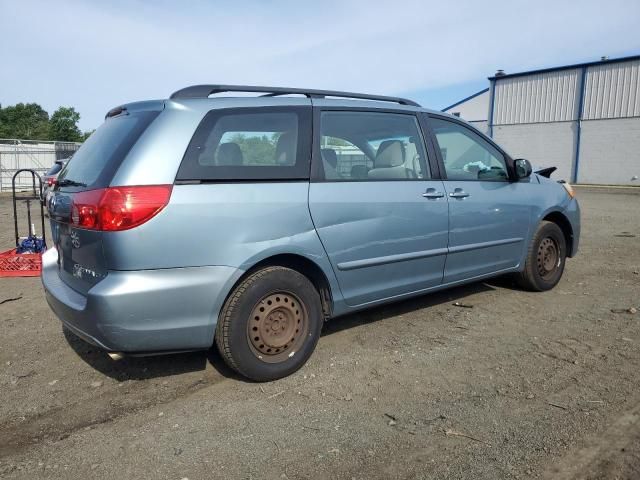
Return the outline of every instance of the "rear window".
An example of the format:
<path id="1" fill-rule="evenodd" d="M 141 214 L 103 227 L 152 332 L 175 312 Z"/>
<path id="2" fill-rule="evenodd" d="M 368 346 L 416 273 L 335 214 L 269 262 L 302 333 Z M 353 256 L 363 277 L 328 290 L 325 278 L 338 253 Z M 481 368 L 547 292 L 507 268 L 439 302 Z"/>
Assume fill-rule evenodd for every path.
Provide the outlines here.
<path id="1" fill-rule="evenodd" d="M 46 176 L 50 176 L 55 175 L 62 169 L 62 163 L 56 163 L 47 171 Z"/>
<path id="2" fill-rule="evenodd" d="M 177 180 L 207 180 L 211 181 L 305 179 L 309 178 L 311 139 L 310 125 L 311 117 L 310 108 L 302 107 L 264 107 L 258 108 L 213 110 L 207 114 L 198 127 L 187 149 L 177 176 Z"/>
<path id="3" fill-rule="evenodd" d="M 141 111 L 130 113 L 107 119 L 84 143 L 69 161 L 59 176 L 58 181 L 60 188 L 76 188 L 87 189 L 102 188 L 108 186 L 121 162 L 147 127 L 158 115 L 159 111 Z"/>

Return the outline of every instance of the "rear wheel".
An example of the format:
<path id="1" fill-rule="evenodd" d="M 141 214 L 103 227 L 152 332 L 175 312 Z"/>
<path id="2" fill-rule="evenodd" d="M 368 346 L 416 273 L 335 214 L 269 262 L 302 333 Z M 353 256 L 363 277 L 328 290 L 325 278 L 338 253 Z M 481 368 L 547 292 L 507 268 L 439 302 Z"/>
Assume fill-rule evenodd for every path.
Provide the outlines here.
<path id="1" fill-rule="evenodd" d="M 296 271 L 285 267 L 273 266 L 256 271 L 243 280 L 234 290 L 224 305 L 216 330 L 216 344 L 226 363 L 237 372 L 253 380 L 266 381 L 284 377 L 298 370 L 308 359 L 314 350 L 319 338 L 323 320 L 320 296 L 308 278 Z"/>
<path id="2" fill-rule="evenodd" d="M 552 289 L 559 281 L 562 276 L 566 259 L 566 240 L 562 231 L 557 224 L 544 220 L 539 226 L 534 236 L 528 251 L 523 272 L 518 273 L 516 278 L 520 286 L 530 291 L 544 291 Z"/>

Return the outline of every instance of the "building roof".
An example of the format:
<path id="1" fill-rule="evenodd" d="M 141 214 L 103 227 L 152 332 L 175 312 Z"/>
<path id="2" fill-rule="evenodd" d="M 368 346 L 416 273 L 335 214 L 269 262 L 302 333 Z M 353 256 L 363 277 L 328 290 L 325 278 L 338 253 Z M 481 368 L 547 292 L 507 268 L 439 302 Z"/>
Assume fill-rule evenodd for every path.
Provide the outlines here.
<path id="1" fill-rule="evenodd" d="M 581 68 L 599 65 L 603 65 L 624 62 L 638 60 L 640 60 L 640 55 L 633 55 L 635 56 L 630 56 L 604 60 L 582 63 L 568 65 L 527 71 L 488 77 L 489 80 L 498 80 L 508 78 L 538 74 L 570 69 Z"/>
<path id="2" fill-rule="evenodd" d="M 459 105 L 480 95 L 488 91 L 489 89 L 490 88 L 486 88 L 469 96 L 445 108 L 440 111 L 445 112 L 447 112 L 446 111 Z"/>

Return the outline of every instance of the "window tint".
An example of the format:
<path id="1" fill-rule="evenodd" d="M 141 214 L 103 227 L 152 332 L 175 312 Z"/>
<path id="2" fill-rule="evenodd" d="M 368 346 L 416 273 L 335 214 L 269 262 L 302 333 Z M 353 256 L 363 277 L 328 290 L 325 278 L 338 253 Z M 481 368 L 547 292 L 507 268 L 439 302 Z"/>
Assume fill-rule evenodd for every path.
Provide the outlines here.
<path id="1" fill-rule="evenodd" d="M 323 136 L 321 142 L 321 157 L 323 161 L 323 166 L 326 179 L 332 180 L 343 179 L 350 179 L 352 170 L 354 174 L 365 173 L 373 167 L 373 161 L 359 148 L 350 142 L 341 138 L 333 137 Z"/>
<path id="2" fill-rule="evenodd" d="M 320 155 L 325 179 L 330 181 L 377 180 L 405 180 L 430 178 L 430 174 L 426 166 L 426 157 L 418 124 L 414 115 L 373 112 L 359 112 L 325 111 L 321 115 Z"/>
<path id="3" fill-rule="evenodd" d="M 207 114 L 196 131 L 187 150 L 178 174 L 178 179 L 231 180 L 308 178 L 309 170 L 310 136 L 310 109 L 303 107 L 278 108 L 266 107 L 260 108 L 229 110 L 214 110 Z"/>
<path id="4" fill-rule="evenodd" d="M 83 144 L 66 165 L 60 173 L 58 181 L 60 186 L 64 186 L 66 180 L 68 184 L 74 184 L 73 188 L 100 188 L 108 185 L 122 161 L 147 127 L 157 116 L 159 112 L 155 111 L 139 111 L 125 114 L 107 119 Z"/>
<path id="5" fill-rule="evenodd" d="M 508 172 L 505 158 L 500 152 L 474 132 L 462 125 L 444 120 L 432 118 L 430 121 L 438 143 L 446 171 L 447 179 L 452 180 L 508 181 Z"/>

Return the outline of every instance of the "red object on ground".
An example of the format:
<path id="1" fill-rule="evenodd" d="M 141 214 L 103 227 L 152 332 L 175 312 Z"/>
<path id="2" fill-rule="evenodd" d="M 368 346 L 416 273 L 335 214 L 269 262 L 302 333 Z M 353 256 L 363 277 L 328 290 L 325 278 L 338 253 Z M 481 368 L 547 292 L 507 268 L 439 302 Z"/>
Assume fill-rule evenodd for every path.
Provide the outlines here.
<path id="1" fill-rule="evenodd" d="M 11 250 L 0 253 L 0 277 L 29 277 L 40 276 L 42 267 L 42 253 L 26 253 L 20 254 L 16 253 L 16 249 Z"/>

